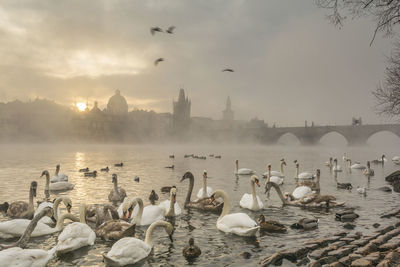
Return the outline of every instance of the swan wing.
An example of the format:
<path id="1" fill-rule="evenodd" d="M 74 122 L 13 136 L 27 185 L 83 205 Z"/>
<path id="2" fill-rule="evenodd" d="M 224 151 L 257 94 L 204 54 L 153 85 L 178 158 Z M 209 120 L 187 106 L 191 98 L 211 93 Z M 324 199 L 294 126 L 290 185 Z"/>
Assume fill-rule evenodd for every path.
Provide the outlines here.
<path id="1" fill-rule="evenodd" d="M 150 253 L 152 248 L 147 244 L 141 240 L 134 238 L 130 237 L 126 237 L 119 240 L 113 245 L 111 249 L 106 256 L 114 261 L 119 263 L 122 266 L 135 263 L 147 257 Z"/>
<path id="2" fill-rule="evenodd" d="M 213 191 L 213 189 L 212 188 L 207 186 L 207 193 L 206 191 L 207 197 L 210 197 Z M 200 188 L 200 189 L 197 194 L 197 198 L 200 199 L 203 197 L 203 188 Z"/>
<path id="3" fill-rule="evenodd" d="M 34 216 L 35 216 L 40 212 L 46 207 L 54 208 L 53 207 L 53 203 L 51 202 L 42 202 L 35 211 Z M 54 225 L 54 221 L 49 217 L 47 216 L 45 216 L 38 221 L 41 223 L 43 223 L 49 225 Z M 60 209 L 58 207 L 57 212 L 59 218 L 61 215 Z"/>
<path id="4" fill-rule="evenodd" d="M 298 177 L 300 179 L 311 179 L 313 178 L 313 174 L 309 172 L 303 172 L 299 174 Z"/>
<path id="5" fill-rule="evenodd" d="M 251 209 L 252 207 L 252 194 L 249 194 L 247 193 L 243 195 L 239 203 L 242 208 L 244 208 Z"/>
<path id="6" fill-rule="evenodd" d="M 154 222 L 159 220 L 163 220 L 164 218 L 164 213 L 165 213 L 164 209 L 156 205 L 149 205 L 145 207 L 144 207 L 142 216 L 141 220 L 140 225 L 149 225 Z M 135 218 L 135 217 L 138 212 L 138 206 L 136 206 L 132 214 L 132 217 Z"/>
<path id="7" fill-rule="evenodd" d="M 237 174 L 242 175 L 248 175 L 256 173 L 252 170 L 247 168 L 242 168 L 238 170 L 237 173 Z"/>
<path id="8" fill-rule="evenodd" d="M 160 203 L 158 206 L 164 209 L 164 210 L 166 214 L 169 210 L 170 206 L 170 200 L 165 200 L 161 202 Z M 177 202 L 176 202 L 174 206 L 175 215 L 180 215 L 182 212 L 182 210 Z"/>
<path id="9" fill-rule="evenodd" d="M 68 176 L 64 174 L 58 174 L 60 175 L 56 175 L 51 178 L 50 182 L 53 183 L 64 181 L 68 181 Z"/>
<path id="10" fill-rule="evenodd" d="M 74 184 L 70 183 L 71 182 L 59 181 L 61 182 L 52 183 L 49 185 L 49 189 L 53 191 L 71 190 L 74 188 Z"/>
<path id="11" fill-rule="evenodd" d="M 270 182 L 273 182 L 277 184 L 278 185 L 282 185 L 283 183 L 283 178 L 281 178 L 277 176 L 273 176 L 271 177 L 270 178 Z"/>
<path id="12" fill-rule="evenodd" d="M 312 193 L 312 189 L 310 187 L 306 186 L 300 186 L 296 188 L 292 193 L 292 194 L 295 199 L 299 199 L 304 197 L 309 194 Z"/>
<path id="13" fill-rule="evenodd" d="M 217 221 L 217 228 L 222 231 L 228 233 L 232 233 L 243 236 L 250 236 L 255 235 L 259 228 L 259 227 L 256 222 L 247 215 L 248 214 L 242 213 L 232 213 L 234 214 L 229 214 L 225 216 Z"/>
<path id="14" fill-rule="evenodd" d="M 54 248 L 48 251 L 43 250 L 39 249 L 23 249 L 18 247 L 14 247 L 1 251 L 0 252 L 0 262 L 8 265 L 6 266 L 30 267 L 42 267 L 47 265 L 48 261 L 52 258 L 55 251 Z"/>
<path id="15" fill-rule="evenodd" d="M 95 232 L 86 224 L 81 223 L 77 222 L 73 222 L 75 223 L 68 224 L 61 233 L 58 238 L 57 252 L 66 253 L 80 248 L 89 245 L 93 245 L 95 240 L 96 236 Z"/>
<path id="16" fill-rule="evenodd" d="M 9 239 L 7 238 L 19 237 L 23 234 L 26 229 L 31 221 L 26 219 L 16 219 L 12 220 L 3 222 L 0 223 L 0 238 Z M 55 228 L 53 228 L 43 223 L 38 222 L 37 226 L 36 226 L 31 235 L 33 237 L 45 235 L 53 233 L 59 231 Z"/>
<path id="17" fill-rule="evenodd" d="M 276 176 L 280 178 L 283 178 L 285 176 L 279 171 L 271 171 L 271 176 Z"/>

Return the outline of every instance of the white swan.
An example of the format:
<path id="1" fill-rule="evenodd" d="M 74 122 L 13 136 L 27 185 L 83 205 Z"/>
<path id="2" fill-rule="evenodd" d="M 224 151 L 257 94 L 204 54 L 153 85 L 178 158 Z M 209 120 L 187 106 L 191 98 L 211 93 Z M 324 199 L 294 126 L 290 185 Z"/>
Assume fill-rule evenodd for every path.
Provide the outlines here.
<path id="1" fill-rule="evenodd" d="M 143 207 L 143 202 L 141 198 L 134 198 L 131 203 L 136 207 L 133 210 L 131 218 L 133 219 L 132 222 L 133 223 L 137 225 L 146 226 L 144 225 L 149 225 L 157 221 L 162 220 L 164 219 L 165 209 L 157 205 L 149 205 L 145 207 Z"/>
<path id="2" fill-rule="evenodd" d="M 164 217 L 171 217 L 180 215 L 182 212 L 182 211 L 179 205 L 176 201 L 176 187 L 172 187 L 170 191 L 170 200 L 166 200 L 161 202 L 158 206 L 164 209 L 165 213 Z"/>
<path id="3" fill-rule="evenodd" d="M 298 186 L 300 187 L 296 187 L 292 193 L 291 196 L 293 196 L 294 200 L 299 199 L 300 199 L 306 196 L 314 193 L 310 187 L 308 186 Z"/>
<path id="4" fill-rule="evenodd" d="M 0 238 L 7 239 L 18 237 L 20 237 L 28 226 L 31 221 L 26 219 L 15 219 L 7 221 L 3 222 L 0 222 Z M 53 228 L 43 223 L 38 222 L 36 226 L 31 235 L 33 237 L 43 236 L 55 233 L 61 231 L 63 227 L 64 220 L 69 219 L 76 222 L 77 218 L 70 213 L 66 213 L 61 216 L 57 222 L 56 226 Z"/>
<path id="5" fill-rule="evenodd" d="M 392 159 L 393 162 L 400 162 L 400 156 L 394 156 Z"/>
<path id="6" fill-rule="evenodd" d="M 207 186 L 207 172 L 208 171 L 204 170 L 203 175 L 203 187 L 198 191 L 197 198 L 202 199 L 202 198 L 206 198 L 210 197 L 213 190 L 212 188 Z"/>
<path id="7" fill-rule="evenodd" d="M 144 259 L 149 255 L 152 250 L 153 246 L 152 239 L 152 235 L 155 228 L 159 227 L 163 227 L 169 236 L 171 241 L 172 241 L 173 226 L 169 222 L 161 221 L 157 221 L 150 225 L 146 232 L 145 240 L 143 241 L 139 239 L 131 237 L 125 237 L 119 240 L 113 245 L 111 249 L 107 254 L 103 254 L 104 260 L 107 265 L 116 266 L 123 266 L 136 263 Z"/>
<path id="8" fill-rule="evenodd" d="M 284 172 L 284 166 L 283 168 L 284 164 L 286 167 L 286 163 L 284 159 L 281 159 L 280 164 L 280 171 L 276 171 L 272 170 L 270 172 L 270 176 L 275 176 L 280 178 L 284 178 L 285 177 Z M 263 176 L 264 178 L 268 176 L 268 171 L 263 174 Z M 268 165 L 267 166 L 268 168 Z"/>
<path id="9" fill-rule="evenodd" d="M 267 182 L 273 182 L 277 184 L 278 185 L 282 185 L 284 180 L 283 179 L 282 177 L 274 176 L 272 176 L 271 166 L 269 163 L 267 166 L 268 169 L 267 174 Z"/>
<path id="10" fill-rule="evenodd" d="M 255 189 L 255 185 L 256 183 L 258 187 L 260 187 L 259 182 L 257 176 L 253 175 L 250 180 L 251 194 L 247 194 L 247 193 L 243 195 L 240 201 L 240 207 L 245 208 L 256 211 L 262 209 L 263 207 L 263 203 L 261 199 L 256 193 Z"/>
<path id="11" fill-rule="evenodd" d="M 46 207 L 49 207 L 53 209 L 54 214 L 53 216 L 55 220 L 58 220 L 59 216 L 61 216 L 59 208 L 58 208 L 61 201 L 63 202 L 67 209 L 67 211 L 69 214 L 72 207 L 72 202 L 70 198 L 66 196 L 60 196 L 53 202 L 55 203 L 49 202 L 42 202 L 38 207 L 35 212 L 34 216 L 35 216 Z M 53 225 L 55 223 L 50 217 L 46 216 L 39 220 L 41 221 L 38 222 L 44 223 L 49 225 Z"/>
<path id="12" fill-rule="evenodd" d="M 250 175 L 256 173 L 252 170 L 247 168 L 243 168 L 239 169 L 239 163 L 237 159 L 235 162 L 236 167 L 235 174 L 240 175 Z"/>
<path id="13" fill-rule="evenodd" d="M 350 159 L 348 159 L 349 165 L 351 169 L 359 169 L 361 170 L 366 169 L 366 166 L 359 163 L 352 164 L 352 160 Z"/>
<path id="14" fill-rule="evenodd" d="M 358 185 L 357 190 L 357 191 L 359 194 L 363 194 L 366 195 L 366 188 L 364 187 L 359 187 Z"/>
<path id="15" fill-rule="evenodd" d="M 332 168 L 333 164 L 332 160 L 333 161 L 332 157 L 331 156 L 329 159 L 329 161 L 325 162 L 324 165 L 328 167 Z"/>
<path id="16" fill-rule="evenodd" d="M 294 178 L 303 179 L 312 179 L 314 178 L 314 174 L 310 172 L 305 172 L 299 173 L 299 163 L 296 162 L 296 175 L 295 173 L 296 177 Z"/>
<path id="17" fill-rule="evenodd" d="M 337 160 L 335 157 L 334 161 L 334 165 L 332 169 L 334 172 L 342 172 L 342 168 L 341 166 L 337 164 Z"/>
<path id="18" fill-rule="evenodd" d="M 371 170 L 370 163 L 371 162 L 367 161 L 367 167 L 368 168 L 364 169 L 363 174 L 367 176 L 374 176 L 374 171 L 372 168 Z"/>
<path id="19" fill-rule="evenodd" d="M 64 181 L 68 182 L 68 176 L 65 174 L 59 174 L 60 169 L 60 165 L 57 165 L 56 168 L 55 177 L 54 175 L 51 179 L 51 183 L 59 182 Z"/>
<path id="20" fill-rule="evenodd" d="M 71 182 L 62 181 L 50 184 L 50 176 L 48 171 L 46 169 L 44 172 L 43 170 L 41 177 L 44 176 L 46 176 L 46 183 L 45 190 L 48 191 L 60 191 L 71 190 L 74 188 L 74 184 L 70 183 Z"/>
<path id="21" fill-rule="evenodd" d="M 70 252 L 78 249 L 82 247 L 89 246 L 93 245 L 96 238 L 96 234 L 86 223 L 86 205 L 82 204 L 80 207 L 80 222 L 74 222 L 67 225 L 58 237 L 58 242 L 56 248 L 57 254 L 62 254 Z"/>
<path id="22" fill-rule="evenodd" d="M 7 266 L 30 267 L 42 267 L 46 266 L 48 262 L 52 259 L 56 249 L 55 247 L 48 251 L 40 249 L 23 249 L 19 247 L 14 247 L 1 251 L 0 252 L 0 262 L 2 266 Z"/>
<path id="23" fill-rule="evenodd" d="M 235 213 L 229 214 L 230 208 L 230 203 L 228 195 L 222 190 L 216 190 L 210 198 L 210 201 L 214 201 L 216 199 L 220 197 L 223 199 L 224 204 L 223 209 L 221 214 L 217 220 L 216 226 L 218 230 L 228 233 L 232 233 L 241 236 L 252 236 L 256 235 L 257 231 L 258 231 L 259 227 L 256 222 L 252 219 L 245 213 Z"/>

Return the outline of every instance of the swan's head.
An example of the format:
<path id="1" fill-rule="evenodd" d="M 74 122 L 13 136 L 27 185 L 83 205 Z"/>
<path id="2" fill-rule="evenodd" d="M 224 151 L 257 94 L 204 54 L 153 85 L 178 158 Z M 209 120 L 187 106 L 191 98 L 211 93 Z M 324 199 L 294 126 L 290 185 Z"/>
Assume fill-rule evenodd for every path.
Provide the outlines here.
<path id="1" fill-rule="evenodd" d="M 281 163 L 286 166 L 286 163 L 284 159 L 281 159 Z"/>
<path id="2" fill-rule="evenodd" d="M 117 181 L 117 174 L 113 173 L 115 174 L 112 174 L 112 183 L 116 183 Z"/>
<path id="3" fill-rule="evenodd" d="M 203 178 L 207 178 L 207 171 L 205 169 L 203 172 Z"/>
<path id="4" fill-rule="evenodd" d="M 292 201 L 292 198 L 290 193 L 289 192 L 285 192 L 284 195 L 285 199 L 291 201 Z"/>
<path id="5" fill-rule="evenodd" d="M 335 157 L 334 162 L 337 162 L 337 159 Z"/>
<path id="6" fill-rule="evenodd" d="M 60 165 L 58 165 L 60 164 L 56 165 L 56 170 L 60 170 Z"/>
<path id="7" fill-rule="evenodd" d="M 226 193 L 222 190 L 217 190 L 213 192 L 210 197 L 210 203 L 213 203 L 216 199 L 220 198 L 224 199 L 224 193 L 226 196 Z"/>
<path id="8" fill-rule="evenodd" d="M 185 180 L 186 179 L 193 178 L 194 180 L 194 177 L 192 173 L 190 172 L 186 172 L 182 177 L 180 181 L 181 182 Z"/>
<path id="9" fill-rule="evenodd" d="M 37 189 L 37 183 L 36 181 L 32 181 L 31 184 L 30 189 L 32 192 L 34 197 L 36 197 Z"/>
<path id="10" fill-rule="evenodd" d="M 299 163 L 297 163 L 295 164 L 296 168 L 299 168 Z"/>
<path id="11" fill-rule="evenodd" d="M 320 169 L 317 169 L 316 172 L 316 176 L 319 177 L 320 175 Z"/>
<path id="12" fill-rule="evenodd" d="M 271 170 L 271 164 L 268 164 L 267 166 L 268 170 Z"/>
<path id="13" fill-rule="evenodd" d="M 172 199 L 173 203 L 176 203 L 176 196 L 177 190 L 175 186 L 173 186 L 170 191 L 170 195 Z"/>
<path id="14" fill-rule="evenodd" d="M 72 212 L 71 211 L 72 206 L 72 202 L 70 198 L 68 197 L 64 197 L 62 200 L 67 209 L 68 213 Z"/>
<path id="15" fill-rule="evenodd" d="M 259 180 L 257 176 L 256 175 L 252 175 L 254 176 L 251 176 L 251 181 L 257 185 L 259 187 L 260 187 Z"/>
<path id="16" fill-rule="evenodd" d="M 46 170 L 44 170 L 41 175 L 41 177 L 45 176 L 49 176 L 49 172 Z"/>
<path id="17" fill-rule="evenodd" d="M 295 165 L 298 161 L 296 160 L 294 160 Z"/>
<path id="18" fill-rule="evenodd" d="M 258 218 L 257 220 L 258 224 L 260 224 L 264 222 L 265 222 L 265 218 L 264 215 L 261 214 Z"/>
<path id="19" fill-rule="evenodd" d="M 123 203 L 122 205 L 122 209 L 123 215 L 122 220 L 126 221 L 131 217 L 133 210 L 133 206 L 131 202 L 126 198 L 125 198 Z"/>

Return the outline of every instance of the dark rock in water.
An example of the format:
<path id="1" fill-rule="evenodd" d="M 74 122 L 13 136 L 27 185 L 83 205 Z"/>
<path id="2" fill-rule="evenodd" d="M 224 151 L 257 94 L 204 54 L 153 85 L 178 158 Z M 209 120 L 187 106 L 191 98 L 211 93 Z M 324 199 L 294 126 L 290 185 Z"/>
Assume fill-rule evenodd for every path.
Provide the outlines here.
<path id="1" fill-rule="evenodd" d="M 381 225 L 378 223 L 374 223 L 373 226 L 375 228 L 377 228 Z"/>
<path id="2" fill-rule="evenodd" d="M 337 258 L 333 256 L 326 256 L 328 257 L 324 257 L 319 260 L 319 263 L 323 265 L 332 263 L 338 260 L 337 259 Z"/>
<path id="3" fill-rule="evenodd" d="M 384 186 L 377 189 L 384 192 L 392 192 L 392 188 L 391 188 L 388 186 Z"/>
<path id="4" fill-rule="evenodd" d="M 328 266 L 331 267 L 343 267 L 347 266 L 339 262 L 335 262 L 333 263 L 332 263 Z"/>
<path id="5" fill-rule="evenodd" d="M 246 252 L 242 252 L 240 255 L 245 259 L 250 259 L 252 255 L 250 254 L 252 253 Z"/>
<path id="6" fill-rule="evenodd" d="M 385 179 L 387 182 L 392 183 L 396 181 L 400 181 L 400 170 L 399 170 L 397 171 L 396 171 L 387 176 Z"/>
<path id="7" fill-rule="evenodd" d="M 310 261 L 307 257 L 306 257 L 302 258 L 302 259 L 298 261 L 296 265 L 298 266 L 302 266 L 307 265 L 311 262 Z"/>
<path id="8" fill-rule="evenodd" d="M 400 181 L 396 181 L 392 183 L 393 189 L 395 192 L 399 193 L 400 191 Z"/>
<path id="9" fill-rule="evenodd" d="M 342 226 L 346 229 L 347 229 L 351 230 L 355 228 L 356 226 L 352 224 L 348 223 L 347 223 Z"/>
<path id="10" fill-rule="evenodd" d="M 354 261 L 353 261 L 351 265 L 351 266 L 358 267 L 371 267 L 373 266 L 370 261 L 363 259 L 358 259 Z"/>

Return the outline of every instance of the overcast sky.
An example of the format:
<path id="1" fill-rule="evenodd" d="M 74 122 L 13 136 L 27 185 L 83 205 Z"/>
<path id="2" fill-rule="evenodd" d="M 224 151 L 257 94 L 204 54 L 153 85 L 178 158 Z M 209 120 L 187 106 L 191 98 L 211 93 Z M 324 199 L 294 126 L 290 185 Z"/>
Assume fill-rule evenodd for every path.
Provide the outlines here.
<path id="1" fill-rule="evenodd" d="M 72 106 L 74 102 L 98 101 L 100 108 L 105 108 L 108 98 L 118 89 L 127 98 L 130 108 L 152 109 L 158 112 L 172 112 L 172 98 L 177 98 L 180 87 L 184 87 L 192 102 L 192 115 L 220 118 L 228 95 L 231 97 L 236 119 L 259 118 L 278 125 L 303 125 L 305 120 L 314 121 L 319 124 L 349 124 L 352 116 L 362 116 L 365 123 L 375 123 L 385 121 L 374 113 L 374 99 L 371 93 L 383 77 L 385 66 L 385 56 L 390 54 L 393 40 L 378 37 L 372 47 L 369 46 L 375 23 L 365 19 L 348 20 L 342 29 L 336 28 L 325 19 L 326 10 L 318 9 L 312 0 L 304 1 L 282 0 L 232 0 L 206 1 L 202 0 L 90 1 L 32 1 L 2 0 L 0 6 L 0 103 L 20 99 L 24 101 L 38 97 L 50 99 L 63 104 Z M 150 26 L 159 26 L 164 29 L 171 25 L 176 25 L 175 34 L 171 35 L 163 33 L 152 36 L 149 30 Z M 156 68 L 152 62 L 159 57 L 166 58 Z M 225 67 L 234 68 L 234 73 L 220 72 Z"/>

